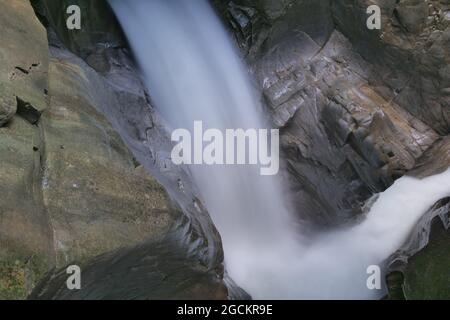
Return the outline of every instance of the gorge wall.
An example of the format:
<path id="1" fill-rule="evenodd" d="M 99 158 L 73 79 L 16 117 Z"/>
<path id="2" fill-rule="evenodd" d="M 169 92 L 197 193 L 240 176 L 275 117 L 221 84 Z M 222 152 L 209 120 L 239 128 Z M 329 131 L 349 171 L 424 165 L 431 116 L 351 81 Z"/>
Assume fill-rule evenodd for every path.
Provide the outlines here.
<path id="1" fill-rule="evenodd" d="M 104 1 L 0 0 L 0 26 L 2 33 L 0 52 L 0 195 L 0 298 L 25 298 L 35 287 L 32 298 L 225 298 L 229 294 L 224 286 L 221 241 L 188 175 L 170 162 L 170 140 L 163 121 L 152 107 L 151 95 L 142 84 L 131 53 L 115 19 Z M 450 0 L 386 0 L 213 0 L 218 12 L 234 37 L 261 93 L 267 121 L 280 128 L 284 176 L 300 222 L 313 228 L 326 229 L 347 223 L 360 215 L 366 201 L 404 175 L 423 177 L 444 171 L 450 165 L 450 69 L 449 65 L 450 29 Z M 442 252 L 448 251 L 448 204 L 442 200 L 412 232 L 411 239 L 425 239 L 420 246 L 406 247 L 391 259 L 405 261 L 388 280 L 394 298 L 396 288 L 401 287 L 399 298 L 433 296 L 427 288 L 434 287 L 448 295 L 447 282 L 439 280 Z M 64 290 L 65 266 L 71 263 L 83 264 L 88 284 L 85 290 L 73 293 Z M 81 31 L 71 32 L 65 27 L 64 8 L 75 3 L 81 6 L 86 23 Z M 382 29 L 370 31 L 366 28 L 366 7 L 373 2 L 382 8 Z M 227 288 L 236 296 L 244 296 L 240 289 L 232 285 Z M 134 268 L 125 282 L 121 277 L 130 267 Z M 421 270 L 431 270 L 428 279 L 421 277 Z M 119 261 L 110 271 L 104 270 L 112 261 Z"/>
<path id="2" fill-rule="evenodd" d="M 183 211 L 192 210 L 198 216 L 189 218 L 181 212 L 182 201 L 173 201 L 174 192 L 168 193 L 142 166 L 123 141 L 127 139 L 133 140 L 146 156 L 152 151 L 144 142 L 144 138 L 154 126 L 146 95 L 135 70 L 126 63 L 126 57 L 120 64 L 116 61 L 124 56 L 123 47 L 109 45 L 108 30 L 97 38 L 89 33 L 65 43 L 77 53 L 77 47 L 91 53 L 92 57 L 80 54 L 95 66 L 97 61 L 108 66 L 120 65 L 108 79 L 65 48 L 53 30 L 65 30 L 54 28 L 46 31 L 42 23 L 50 27 L 51 12 L 59 12 L 58 7 L 62 2 L 33 2 L 41 23 L 37 18 L 29 1 L 22 0 L 6 1 L 0 1 L 2 40 L 0 51 L 1 66 L 0 145 L 1 150 L 0 249 L 0 299 L 25 298 L 45 275 L 47 280 L 33 292 L 32 298 L 75 298 L 79 297 L 112 298 L 227 298 L 227 290 L 222 281 L 223 271 L 219 236 L 205 213 L 202 220 L 202 208 L 190 199 Z M 88 284 L 74 296 L 65 286 L 66 275 L 65 268 L 68 264 L 77 264 L 88 270 L 90 265 L 109 259 L 131 254 L 137 244 L 140 249 L 140 256 L 104 270 L 105 282 L 97 281 Z M 102 113 L 106 112 L 129 128 L 129 136 L 121 137 Z M 132 120 L 113 113 L 127 112 L 147 121 L 138 121 L 142 128 L 136 128 Z M 137 270 L 128 273 L 133 292 L 123 286 L 123 268 Z M 109 28 L 107 11 L 88 11 L 106 14 L 104 19 L 91 19 L 100 23 L 92 27 L 101 30 L 101 24 Z M 155 161 L 155 167 L 164 170 L 164 160 Z M 116 292 L 106 290 L 111 283 L 116 283 Z M 153 139 L 163 140 L 154 129 Z M 92 7 L 106 5 L 98 0 Z M 89 270 L 83 276 L 89 279 Z"/>
<path id="3" fill-rule="evenodd" d="M 250 66 L 267 107 L 267 114 L 271 121 L 282 130 L 282 142 L 286 155 L 287 169 L 302 212 L 314 212 L 314 221 L 331 224 L 340 223 L 358 212 L 363 202 L 374 193 L 386 189 L 395 180 L 417 166 L 419 158 L 449 133 L 448 58 L 449 35 L 448 1 L 429 1 L 424 10 L 424 1 L 259 1 L 244 0 L 240 1 L 215 1 Z M 371 4 L 378 4 L 382 9 L 382 30 L 368 30 L 366 26 L 366 9 Z M 441 143 L 440 150 L 433 153 L 445 152 L 446 147 Z"/>

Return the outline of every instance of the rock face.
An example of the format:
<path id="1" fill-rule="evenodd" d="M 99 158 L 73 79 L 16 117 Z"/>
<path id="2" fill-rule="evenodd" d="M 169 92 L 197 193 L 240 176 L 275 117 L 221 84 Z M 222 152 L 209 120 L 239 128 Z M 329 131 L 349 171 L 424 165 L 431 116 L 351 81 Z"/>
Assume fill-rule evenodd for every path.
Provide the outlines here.
<path id="1" fill-rule="evenodd" d="M 450 261 L 448 253 L 450 249 L 450 233 L 447 226 L 446 228 L 440 220 L 435 220 L 431 227 L 431 232 L 428 244 L 425 248 L 410 258 L 404 272 L 404 280 L 403 287 L 405 298 L 415 300 L 420 300 L 437 299 L 448 300 L 450 296 L 450 280 L 448 274 L 448 268 Z"/>
<path id="2" fill-rule="evenodd" d="M 24 298 L 52 263 L 53 252 L 51 227 L 43 206 L 40 194 L 40 155 L 37 151 L 41 141 L 39 129 L 20 117 L 15 115 L 5 127 L 0 128 L 0 156 L 1 160 L 0 173 L 1 180 L 0 195 L 0 298 Z M 0 20 L 2 35 L 2 44 L 0 48 L 0 87 L 2 91 L 2 108 L 13 103 L 17 105 L 16 97 L 26 101 L 42 112 L 47 106 L 45 91 L 48 86 L 48 73 L 49 55 L 45 30 L 36 18 L 30 4 L 25 1 L 1 1 Z M 24 21 L 19 25 L 17 21 Z"/>
<path id="3" fill-rule="evenodd" d="M 39 288 L 59 285 L 60 290 L 52 296 L 35 293 L 34 298 L 70 298 L 63 278 L 57 276 L 65 273 L 65 266 L 72 263 L 82 266 L 97 265 L 97 256 L 117 250 L 118 254 L 141 252 L 139 256 L 146 261 L 146 255 L 161 262 L 154 274 L 161 274 L 142 284 L 141 291 L 152 295 L 132 296 L 127 287 L 122 287 L 122 298 L 150 298 L 183 296 L 202 297 L 227 298 L 227 290 L 222 280 L 223 271 L 221 249 L 215 254 L 208 255 L 208 246 L 216 248 L 212 239 L 209 244 L 202 229 L 186 218 L 166 191 L 139 163 L 102 113 L 111 105 L 147 107 L 144 91 L 134 94 L 115 91 L 100 74 L 64 48 L 50 29 L 50 51 L 46 31 L 37 18 L 30 3 L 24 0 L 2 1 L 0 3 L 0 28 L 2 32 L 2 45 L 0 49 L 0 86 L 1 90 L 0 119 L 5 126 L 0 128 L 0 195 L 0 299 L 25 298 L 43 276 L 47 273 Z M 83 52 L 93 52 L 95 48 L 88 46 L 100 41 L 90 34 L 81 34 L 72 39 L 70 35 L 67 42 Z M 139 281 L 156 266 L 150 262 L 138 272 L 129 274 Z M 160 284 L 166 276 L 175 274 L 177 281 L 167 283 L 164 292 Z M 59 13 L 61 2 L 47 8 Z M 216 237 L 217 248 L 221 248 L 218 234 L 211 231 L 211 237 Z M 116 81 L 134 88 L 125 77 Z M 205 219 L 204 224 L 215 230 L 210 221 Z M 131 77 L 137 78 L 135 71 L 128 71 Z M 152 126 L 152 120 L 149 112 L 148 128 Z M 130 249 L 145 242 L 141 249 Z M 136 260 L 129 260 L 130 264 L 136 265 Z M 140 142 L 148 153 L 149 148 Z M 119 263 L 116 270 L 125 266 Z M 86 286 L 91 290 L 92 283 Z"/>
<path id="4" fill-rule="evenodd" d="M 50 104 L 40 119 L 42 142 L 42 188 L 43 204 L 52 225 L 54 244 L 57 248 L 56 261 L 59 266 L 76 259 L 85 259 L 110 250 L 138 243 L 146 239 L 167 233 L 177 216 L 164 189 L 144 171 L 137 168 L 132 156 L 105 118 L 95 110 L 95 97 L 89 88 L 90 83 L 86 74 L 78 65 L 55 59 L 51 59 L 49 70 L 49 88 Z"/>
<path id="5" fill-rule="evenodd" d="M 141 82 L 119 27 L 104 0 L 76 0 L 70 1 L 31 0 L 0 0 L 0 27 L 2 34 L 0 53 L 0 248 L 0 298 L 25 298 L 42 278 L 30 297 L 36 299 L 128 298 L 133 299 L 172 298 L 226 298 L 229 293 L 224 284 L 221 241 L 188 175 L 170 162 L 170 139 L 163 122 L 151 105 L 151 99 Z M 375 193 L 384 190 L 405 173 L 421 177 L 444 171 L 450 163 L 448 134 L 450 127 L 449 0 L 378 0 L 212 0 L 232 32 L 248 64 L 265 107 L 268 121 L 281 130 L 283 170 L 300 219 L 312 226 L 324 228 L 342 224 L 360 213 L 362 204 Z M 449 291 L 429 292 L 428 288 L 444 283 L 439 263 L 448 264 L 441 255 L 448 250 L 448 232 L 426 216 L 416 231 L 428 224 L 426 241 L 415 249 L 397 253 L 397 258 L 408 253 L 396 286 L 406 298 L 432 297 Z M 84 289 L 73 293 L 65 288 L 65 266 L 71 262 L 83 267 Z M 69 31 L 65 26 L 68 4 L 78 4 L 82 11 L 82 31 Z M 382 30 L 368 30 L 366 8 L 375 3 L 382 8 Z M 423 280 L 424 270 L 432 270 L 432 282 Z M 411 241 L 416 243 L 422 233 L 413 231 Z M 232 292 L 243 293 L 229 285 Z"/>
<path id="6" fill-rule="evenodd" d="M 44 25 L 51 26 L 68 49 L 84 59 L 88 58 L 91 54 L 105 48 L 112 47 L 122 47 L 126 45 L 125 39 L 119 26 L 106 1 L 102 0 L 93 0 L 89 1 L 83 0 L 62 0 L 58 1 L 48 0 L 31 0 L 33 6 Z M 66 25 L 67 19 L 71 14 L 67 12 L 69 7 L 76 4 L 81 10 L 81 30 L 69 30 Z"/>
<path id="7" fill-rule="evenodd" d="M 354 0 L 320 0 L 316 1 L 290 0 L 283 1 L 263 0 L 216 0 L 215 5 L 232 33 L 250 67 L 267 110 L 268 120 L 281 129 L 281 141 L 284 152 L 285 174 L 290 180 L 297 211 L 304 223 L 310 223 L 320 228 L 344 223 L 360 212 L 361 204 L 375 193 L 385 190 L 396 179 L 406 174 L 422 177 L 441 172 L 449 167 L 449 130 L 450 98 L 449 94 L 450 2 L 446 0 L 423 1 L 419 0 L 382 1 Z M 382 30 L 368 30 L 366 23 L 368 6 L 378 4 L 382 11 Z M 425 293 L 426 282 L 416 273 L 411 284 L 409 297 L 432 297 Z M 427 253 L 419 253 L 419 265 L 431 256 Z M 436 255 L 430 262 L 442 261 L 448 267 L 446 260 Z M 436 233 L 436 238 L 445 237 L 445 230 Z M 437 245 L 432 234 L 429 247 Z M 412 271 L 417 264 L 412 264 L 408 270 Z"/>
<path id="8" fill-rule="evenodd" d="M 304 219 L 320 225 L 340 224 L 358 213 L 362 203 L 374 193 L 382 191 L 418 164 L 418 159 L 442 136 L 448 134 L 449 97 L 446 92 L 448 85 L 447 73 L 449 38 L 448 2 L 430 0 L 426 6 L 423 1 L 375 1 L 382 9 L 382 30 L 368 30 L 366 9 L 374 1 L 313 1 L 264 1 L 238 0 L 234 1 L 216 1 L 219 12 L 227 22 L 248 62 L 263 96 L 271 121 L 282 130 L 281 140 L 298 210 Z"/>
<path id="9" fill-rule="evenodd" d="M 17 103 L 14 99 L 13 96 L 8 94 L 5 89 L 0 89 L 1 94 L 0 95 L 0 127 L 1 127 L 8 123 L 15 114 L 17 110 Z"/>
<path id="10" fill-rule="evenodd" d="M 401 1 L 378 1 L 381 8 L 383 20 L 381 32 L 368 33 L 363 24 L 351 24 L 350 16 L 361 20 L 365 17 L 362 11 L 366 9 L 369 1 L 356 1 L 357 5 L 350 6 L 350 2 L 342 1 L 334 2 L 333 13 L 337 26 L 345 35 L 351 39 L 356 49 L 369 61 L 375 66 L 373 73 L 373 82 L 378 86 L 385 86 L 389 90 L 385 95 L 393 99 L 406 110 L 417 118 L 423 121 L 441 135 L 447 135 L 449 131 L 449 58 L 450 33 L 449 28 L 450 21 L 448 17 L 449 1 L 429 1 L 403 0 Z"/>
<path id="11" fill-rule="evenodd" d="M 438 141 L 422 155 L 423 156 L 417 160 L 416 167 L 411 171 L 407 174 L 420 178 L 440 173 L 446 170 L 450 165 L 450 137 L 446 136 Z"/>
<path id="12" fill-rule="evenodd" d="M 44 281 L 38 286 L 30 297 L 32 299 L 118 299 L 181 299 L 185 300 L 200 299 L 225 299 L 227 295 L 227 289 L 221 279 L 217 277 L 214 270 L 210 270 L 199 262 L 195 257 L 189 256 L 180 248 L 170 236 L 161 240 L 142 244 L 133 248 L 123 249 L 97 257 L 82 267 L 82 277 L 83 285 L 81 290 L 67 290 L 66 283 L 67 275 L 64 269 L 53 274 L 51 278 Z"/>

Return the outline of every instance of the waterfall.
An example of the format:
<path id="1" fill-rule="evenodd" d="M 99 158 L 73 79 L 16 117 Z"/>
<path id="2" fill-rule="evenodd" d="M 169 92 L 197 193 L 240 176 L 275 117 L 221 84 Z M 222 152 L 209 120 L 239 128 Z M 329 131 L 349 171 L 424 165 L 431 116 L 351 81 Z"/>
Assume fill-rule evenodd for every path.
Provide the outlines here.
<path id="1" fill-rule="evenodd" d="M 402 178 L 380 196 L 365 219 L 355 226 L 319 235 L 307 241 L 301 237 L 282 194 L 280 178 L 276 176 L 261 176 L 256 165 L 191 165 L 188 169 L 205 205 L 222 237 L 226 268 L 233 280 L 255 298 L 378 298 L 384 294 L 383 290 L 369 290 L 366 285 L 368 265 L 379 265 L 400 246 L 417 220 L 436 201 L 447 194 L 450 189 L 450 172 L 422 180 Z M 109 0 L 128 38 L 155 106 L 172 129 L 184 128 L 193 131 L 194 121 L 202 121 L 204 127 L 222 130 L 230 128 L 265 128 L 261 105 L 248 77 L 248 73 L 224 28 L 206 0 L 187 1 L 183 0 Z"/>

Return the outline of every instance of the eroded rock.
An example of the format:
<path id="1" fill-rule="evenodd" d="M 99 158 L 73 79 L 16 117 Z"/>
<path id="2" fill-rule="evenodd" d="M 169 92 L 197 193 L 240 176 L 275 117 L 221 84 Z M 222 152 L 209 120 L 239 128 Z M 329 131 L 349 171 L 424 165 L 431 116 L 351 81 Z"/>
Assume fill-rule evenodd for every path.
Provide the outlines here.
<path id="1" fill-rule="evenodd" d="M 407 173 L 416 177 L 421 178 L 444 172 L 448 168 L 450 167 L 450 137 L 447 137 L 440 139 L 430 148 L 419 158 L 414 169 Z"/>
<path id="2" fill-rule="evenodd" d="M 17 110 L 17 104 L 13 96 L 12 96 L 5 92 L 0 88 L 0 127 L 1 127 L 8 123 L 12 118 L 15 114 Z"/>
<path id="3" fill-rule="evenodd" d="M 212 299 L 223 300 L 227 299 L 227 289 L 222 280 L 216 276 L 216 271 L 201 265 L 196 258 L 191 256 L 178 245 L 175 239 L 169 236 L 161 240 L 140 245 L 133 248 L 123 249 L 97 257 L 82 266 L 82 290 L 68 290 L 66 284 L 67 274 L 65 269 L 56 271 L 39 285 L 29 299 L 73 299 L 77 300 L 84 299 L 127 299 L 134 300 L 167 299 L 197 300 Z"/>
<path id="4" fill-rule="evenodd" d="M 61 0 L 56 2 L 52 0 L 32 0 L 34 8 L 41 18 L 44 24 L 48 25 L 55 31 L 66 47 L 83 58 L 85 58 L 101 49 L 112 47 L 120 47 L 125 45 L 125 39 L 122 34 L 121 30 L 107 2 L 103 0 Z M 66 26 L 66 21 L 69 16 L 66 11 L 70 5 L 76 5 L 80 7 L 81 13 L 81 30 L 69 30 Z"/>
<path id="5" fill-rule="evenodd" d="M 24 298 L 53 263 L 52 236 L 51 228 L 43 206 L 40 191 L 40 154 L 32 149 L 42 144 L 38 128 L 29 124 L 25 119 L 16 116 L 6 127 L 0 129 L 0 195 L 0 299 L 11 299 Z M 7 105 L 11 117 L 11 106 L 14 110 L 17 105 L 16 96 L 29 102 L 42 112 L 48 106 L 44 91 L 47 87 L 47 76 L 49 56 L 45 30 L 35 16 L 32 8 L 28 1 L 15 0 L 13 1 L 0 1 L 0 23 L 2 44 L 0 48 L 0 97 L 3 109 Z"/>
<path id="6" fill-rule="evenodd" d="M 399 250 L 392 255 L 388 260 L 388 270 L 386 279 L 389 291 L 389 299 L 408 299 L 417 300 L 440 299 L 449 299 L 450 295 L 450 282 L 449 269 L 450 259 L 448 254 L 450 246 L 450 198 L 444 198 L 439 201 L 420 219 L 408 238 Z"/>
<path id="7" fill-rule="evenodd" d="M 169 249 L 186 254 L 161 256 L 161 274 L 177 272 L 180 277 L 185 276 L 191 287 L 180 289 L 195 294 L 217 282 L 217 290 L 203 291 L 205 297 L 217 294 L 221 298 L 226 297 L 226 290 L 221 279 L 223 271 L 221 254 L 208 255 L 209 250 L 221 239 L 216 233 L 210 233 L 210 239 L 204 238 L 200 227 L 193 227 L 162 186 L 147 172 L 136 168 L 136 160 L 117 133 L 101 112 L 111 105 L 144 109 L 148 107 L 148 101 L 143 91 L 127 81 L 127 75 L 114 73 L 117 82 L 129 87 L 120 95 L 91 67 L 67 51 L 61 43 L 51 42 L 60 55 L 50 54 L 45 31 L 27 0 L 0 1 L 0 24 L 3 42 L 0 51 L 0 84 L 19 99 L 19 115 L 5 128 L 0 128 L 0 195 L 0 298 L 12 299 L 25 298 L 48 270 L 62 270 L 69 263 L 85 265 L 98 255 L 147 243 L 151 250 L 173 229 L 180 230 Z M 141 141 L 153 124 L 149 113 L 145 121 L 139 121 L 143 132 L 130 131 L 137 134 L 136 143 L 149 150 Z M 86 44 L 98 44 L 100 39 L 88 34 L 88 39 L 71 39 L 78 49 L 94 50 Z M 136 125 L 128 118 L 116 117 L 131 129 Z M 138 78 L 137 73 L 126 66 L 130 78 Z M 170 294 L 176 294 L 179 283 L 174 282 Z M 49 30 L 50 41 L 54 41 L 54 34 Z M 163 283 L 149 283 L 150 288 Z M 201 285 L 195 280 L 204 277 Z M 52 10 L 60 7 L 59 1 Z M 154 281 L 164 281 L 159 276 Z"/>
<path id="8" fill-rule="evenodd" d="M 366 9 L 372 2 L 363 0 L 355 1 L 315 1 L 313 6 L 302 0 L 285 2 L 222 1 L 218 6 L 240 45 L 261 90 L 274 126 L 281 128 L 281 142 L 284 152 L 285 165 L 298 212 L 302 212 L 302 217 L 319 225 L 338 224 L 351 218 L 360 211 L 361 205 L 374 193 L 385 190 L 397 179 L 415 167 L 419 158 L 446 132 L 448 101 L 445 95 L 446 81 L 446 36 L 448 24 L 441 19 L 437 22 L 427 21 L 434 11 L 446 10 L 446 4 L 432 0 L 424 10 L 424 1 L 385 1 L 381 3 L 383 22 L 382 32 L 366 29 Z M 417 46 L 411 47 L 408 37 L 417 38 Z M 237 23 L 237 17 L 241 17 L 244 23 Z M 271 10 L 271 5 L 280 7 Z"/>
<path id="9" fill-rule="evenodd" d="M 449 133 L 450 106 L 448 93 L 449 81 L 447 68 L 449 61 L 450 21 L 445 18 L 449 8 L 448 2 L 435 0 L 425 2 L 413 0 L 393 1 L 377 1 L 382 10 L 382 29 L 369 31 L 365 26 L 365 9 L 373 2 L 366 0 L 360 0 L 352 2 L 340 0 L 333 2 L 332 11 L 336 26 L 347 38 L 351 39 L 354 48 L 368 61 L 374 66 L 371 76 L 371 80 L 374 85 L 388 87 L 382 92 L 386 99 L 391 99 L 414 116 L 424 122 L 441 135 L 445 135 Z"/>

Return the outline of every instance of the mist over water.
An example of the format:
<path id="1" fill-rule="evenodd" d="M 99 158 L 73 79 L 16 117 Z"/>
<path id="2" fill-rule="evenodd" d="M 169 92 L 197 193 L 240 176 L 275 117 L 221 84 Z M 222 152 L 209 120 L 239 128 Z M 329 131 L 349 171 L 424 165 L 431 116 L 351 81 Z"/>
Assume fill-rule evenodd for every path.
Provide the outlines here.
<path id="1" fill-rule="evenodd" d="M 366 286 L 366 270 L 369 265 L 380 264 L 401 245 L 418 219 L 436 201 L 448 194 L 450 187 L 450 172 L 419 181 L 411 178 L 401 178 L 376 201 L 366 219 L 354 227 L 319 235 L 312 241 L 305 242 L 294 225 L 278 176 L 260 176 L 258 166 L 242 165 L 213 166 L 192 165 L 189 170 L 208 210 L 222 237 L 227 271 L 234 281 L 255 298 L 321 298 L 379 298 L 383 291 L 369 291 Z M 249 80 L 247 72 L 231 40 L 210 6 L 205 0 L 186 1 L 180 0 L 109 0 L 129 40 L 156 108 L 172 129 L 184 128 L 192 131 L 194 121 L 201 120 L 205 129 L 265 128 L 261 106 Z"/>

